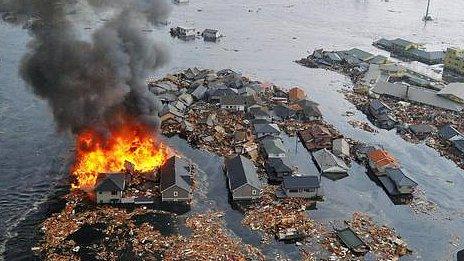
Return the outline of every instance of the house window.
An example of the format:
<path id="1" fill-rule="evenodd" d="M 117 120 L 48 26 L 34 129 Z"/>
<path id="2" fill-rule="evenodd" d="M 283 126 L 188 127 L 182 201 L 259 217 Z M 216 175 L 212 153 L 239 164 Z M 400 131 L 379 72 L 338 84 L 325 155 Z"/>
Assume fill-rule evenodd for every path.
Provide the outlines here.
<path id="1" fill-rule="evenodd" d="M 298 193 L 298 189 L 290 189 L 289 192 L 292 193 Z"/>
<path id="2" fill-rule="evenodd" d="M 103 193 L 100 191 L 97 193 L 101 195 Z"/>
<path id="3" fill-rule="evenodd" d="M 116 192 L 115 190 L 111 192 L 111 195 L 117 195 L 117 190 Z"/>
<path id="4" fill-rule="evenodd" d="M 176 191 L 173 192 L 174 197 L 178 197 L 178 192 Z"/>
<path id="5" fill-rule="evenodd" d="M 313 192 L 316 190 L 313 188 L 308 188 L 303 190 L 306 192 Z"/>
<path id="6" fill-rule="evenodd" d="M 257 191 L 253 189 L 252 191 L 252 195 L 257 195 Z"/>

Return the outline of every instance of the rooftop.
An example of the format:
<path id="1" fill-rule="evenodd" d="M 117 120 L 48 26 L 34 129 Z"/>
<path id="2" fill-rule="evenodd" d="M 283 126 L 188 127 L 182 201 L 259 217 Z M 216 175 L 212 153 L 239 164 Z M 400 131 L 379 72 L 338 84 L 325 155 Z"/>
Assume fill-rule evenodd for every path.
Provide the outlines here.
<path id="1" fill-rule="evenodd" d="M 238 155 L 231 158 L 225 160 L 225 166 L 227 170 L 227 174 L 229 181 L 231 190 L 234 190 L 246 184 L 248 184 L 256 188 L 261 188 L 261 183 L 257 175 L 255 167 L 252 162 L 248 159 L 241 155 Z"/>
<path id="2" fill-rule="evenodd" d="M 95 190 L 98 191 L 123 191 L 125 188 L 125 176 L 127 176 L 123 173 L 101 173 L 98 177 L 96 183 Z"/>
<path id="3" fill-rule="evenodd" d="M 283 187 L 286 189 L 296 189 L 315 188 L 319 188 L 320 186 L 320 180 L 318 176 L 285 176 L 283 179 Z"/>
<path id="4" fill-rule="evenodd" d="M 188 191 L 190 191 L 191 182 L 190 175 L 190 165 L 184 160 L 177 156 L 173 156 L 167 160 L 165 164 L 161 168 L 161 172 L 160 186 L 161 192 L 175 185 Z"/>

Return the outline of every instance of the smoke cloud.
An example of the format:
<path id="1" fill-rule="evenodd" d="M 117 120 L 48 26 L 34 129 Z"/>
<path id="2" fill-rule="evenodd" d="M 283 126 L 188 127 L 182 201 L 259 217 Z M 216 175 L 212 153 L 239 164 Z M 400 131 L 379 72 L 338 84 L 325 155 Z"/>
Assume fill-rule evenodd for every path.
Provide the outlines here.
<path id="1" fill-rule="evenodd" d="M 33 38 L 29 45 L 29 52 L 23 57 L 20 72 L 23 79 L 31 86 L 34 93 L 48 101 L 54 116 L 58 129 L 76 131 L 91 126 L 118 124 L 119 118 L 114 114 L 128 113 L 153 126 L 158 126 L 157 112 L 161 109 L 159 102 L 146 86 L 145 79 L 147 72 L 154 70 L 165 63 L 167 59 L 167 52 L 162 46 L 158 45 L 143 34 L 142 29 L 147 23 L 154 23 L 165 20 L 170 10 L 168 3 L 162 0 L 0 0 L 0 9 L 3 13 L 3 19 L 12 24 L 28 26 Z M 84 5 L 94 11 L 111 11 L 112 17 L 92 33 L 90 40 L 83 40 L 76 29 L 75 18 L 71 21 L 69 15 L 71 9 Z"/>

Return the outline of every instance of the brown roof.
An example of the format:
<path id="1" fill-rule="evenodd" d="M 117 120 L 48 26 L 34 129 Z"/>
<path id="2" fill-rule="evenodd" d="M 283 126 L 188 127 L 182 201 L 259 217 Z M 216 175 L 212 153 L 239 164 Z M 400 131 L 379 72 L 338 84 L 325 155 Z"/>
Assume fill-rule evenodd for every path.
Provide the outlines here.
<path id="1" fill-rule="evenodd" d="M 304 92 L 301 88 L 295 87 L 289 90 L 289 99 L 295 101 L 303 99 L 305 97 L 305 93 Z"/>
<path id="2" fill-rule="evenodd" d="M 398 165 L 398 161 L 388 152 L 384 150 L 378 149 L 379 150 L 374 150 L 368 153 L 368 158 L 378 167 L 383 167 L 391 164 Z"/>

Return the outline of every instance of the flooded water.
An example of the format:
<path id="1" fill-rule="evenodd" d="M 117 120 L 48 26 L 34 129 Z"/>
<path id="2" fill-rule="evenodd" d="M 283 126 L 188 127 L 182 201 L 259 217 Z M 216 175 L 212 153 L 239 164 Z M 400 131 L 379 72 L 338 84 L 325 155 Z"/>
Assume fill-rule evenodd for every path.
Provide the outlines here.
<path id="1" fill-rule="evenodd" d="M 348 177 L 337 181 L 323 179 L 322 184 L 325 194 L 325 201 L 318 204 L 317 210 L 309 212 L 313 218 L 323 221 L 344 219 L 356 210 L 367 212 L 379 222 L 393 226 L 414 250 L 413 255 L 404 259 L 451 260 L 456 250 L 463 247 L 464 223 L 462 214 L 464 210 L 464 173 L 451 162 L 439 156 L 437 152 L 422 144 L 417 145 L 406 143 L 392 131 L 380 130 L 378 134 L 368 133 L 351 127 L 342 113 L 356 110 L 337 90 L 352 84 L 346 77 L 325 70 L 304 68 L 292 62 L 316 48 L 341 49 L 356 47 L 375 53 L 386 53 L 371 46 L 372 41 L 381 37 L 392 38 L 400 37 L 424 43 L 431 49 L 443 48 L 449 45 L 464 46 L 463 0 L 432 0 L 431 13 L 436 20 L 426 25 L 421 21 L 427 0 L 391 0 L 387 2 L 366 0 L 297 0 L 293 1 L 277 0 L 264 2 L 256 0 L 192 0 L 190 4 L 175 6 L 171 18 L 171 26 L 184 25 L 199 29 L 218 28 L 226 36 L 220 43 L 206 43 L 199 39 L 189 42 L 169 38 L 167 27 L 158 28 L 147 34 L 164 43 L 170 49 L 171 59 L 168 65 L 155 74 L 160 75 L 193 66 L 216 69 L 232 68 L 259 80 L 273 82 L 283 87 L 302 86 L 311 98 L 320 103 L 325 119 L 336 127 L 347 137 L 382 145 L 394 154 L 430 199 L 438 204 L 438 212 L 432 215 L 414 214 L 409 207 L 394 205 L 382 189 L 369 179 L 363 166 L 353 164 Z M 0 42 L 0 153 L 1 157 L 0 194 L 0 242 L 10 237 L 12 228 L 46 197 L 64 171 L 70 143 L 67 136 L 55 133 L 52 117 L 45 103 L 33 96 L 18 75 L 18 64 L 26 49 L 28 36 L 25 31 L 2 24 Z M 197 160 L 207 176 L 204 181 L 210 183 L 203 208 L 217 208 L 226 211 L 227 227 L 246 242 L 255 243 L 259 235 L 240 226 L 241 214 L 229 207 L 224 175 L 214 175 L 220 171 L 222 158 L 191 153 L 192 160 Z M 296 257 L 296 249 L 289 245 L 275 248 L 286 251 L 289 257 Z M 85 26 L 99 24 L 100 16 L 85 22 Z M 358 111 L 353 118 L 366 121 L 366 117 Z M 184 144 L 184 151 L 191 150 Z"/>

